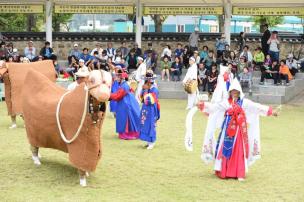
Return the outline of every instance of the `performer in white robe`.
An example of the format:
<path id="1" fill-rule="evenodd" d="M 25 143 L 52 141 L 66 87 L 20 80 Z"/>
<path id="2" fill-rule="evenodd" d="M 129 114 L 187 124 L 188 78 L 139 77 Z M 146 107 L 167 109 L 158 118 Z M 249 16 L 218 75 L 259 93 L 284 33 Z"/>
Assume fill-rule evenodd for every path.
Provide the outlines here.
<path id="1" fill-rule="evenodd" d="M 140 94 L 142 90 L 142 88 L 144 84 L 144 78 L 147 72 L 146 63 L 145 65 L 143 58 L 141 57 L 139 57 L 137 58 L 139 66 L 138 67 L 135 74 L 135 78 L 138 83 L 138 84 L 135 96 L 136 96 L 136 98 L 139 103 L 141 102 L 140 99 Z"/>
<path id="2" fill-rule="evenodd" d="M 197 82 L 197 75 L 198 70 L 195 58 L 193 57 L 192 56 L 189 60 L 189 63 L 190 67 L 188 69 L 184 79 L 183 80 L 183 84 L 185 85 L 188 80 L 196 80 Z M 196 96 L 197 92 L 195 92 L 191 94 L 188 94 L 188 102 L 186 110 L 188 110 L 195 106 Z"/>
<path id="3" fill-rule="evenodd" d="M 251 101 L 245 98 L 240 85 L 237 79 L 234 79 L 229 89 L 229 98 L 219 103 L 199 102 L 198 107 L 201 111 L 210 115 L 216 114 L 212 120 L 208 119 L 208 123 L 211 121 L 215 123 L 208 124 L 206 131 L 203 145 L 201 158 L 206 164 L 214 160 L 215 162 L 214 169 L 217 176 L 221 178 L 237 178 L 242 181 L 245 177 L 245 174 L 248 170 L 248 166 L 253 164 L 255 160 L 260 158 L 260 139 L 259 116 L 277 116 L 277 112 L 273 112 L 271 107 L 265 106 Z M 186 148 L 192 150 L 192 137 L 188 132 L 185 138 Z M 221 132 L 216 143 L 215 141 L 215 127 L 218 127 L 217 122 L 221 122 Z"/>

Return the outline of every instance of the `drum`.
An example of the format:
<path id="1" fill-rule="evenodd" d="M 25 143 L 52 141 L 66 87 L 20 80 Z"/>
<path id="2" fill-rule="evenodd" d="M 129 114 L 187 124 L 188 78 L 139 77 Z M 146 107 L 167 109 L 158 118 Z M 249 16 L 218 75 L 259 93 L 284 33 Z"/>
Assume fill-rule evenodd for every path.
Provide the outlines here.
<path id="1" fill-rule="evenodd" d="M 197 80 L 189 80 L 185 83 L 184 90 L 189 94 L 193 94 L 197 91 L 198 85 L 198 84 Z"/>

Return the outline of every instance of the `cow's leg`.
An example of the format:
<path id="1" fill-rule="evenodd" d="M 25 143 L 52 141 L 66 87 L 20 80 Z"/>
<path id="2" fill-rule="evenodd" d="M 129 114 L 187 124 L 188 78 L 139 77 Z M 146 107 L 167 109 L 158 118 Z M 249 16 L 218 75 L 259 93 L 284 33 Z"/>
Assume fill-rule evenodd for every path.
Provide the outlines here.
<path id="1" fill-rule="evenodd" d="M 32 158 L 34 162 L 35 165 L 41 165 L 41 163 L 39 159 L 39 153 L 38 155 L 39 149 L 39 147 L 36 147 L 31 145 L 30 150 L 31 148 L 32 154 Z"/>
<path id="2" fill-rule="evenodd" d="M 11 115 L 11 121 L 12 123 L 10 127 L 9 128 L 9 129 L 13 129 L 17 128 L 16 121 L 16 115 Z"/>
<path id="3" fill-rule="evenodd" d="M 87 186 L 86 179 L 86 171 L 84 171 L 80 169 L 78 169 L 79 174 L 80 178 L 80 185 L 84 187 Z"/>

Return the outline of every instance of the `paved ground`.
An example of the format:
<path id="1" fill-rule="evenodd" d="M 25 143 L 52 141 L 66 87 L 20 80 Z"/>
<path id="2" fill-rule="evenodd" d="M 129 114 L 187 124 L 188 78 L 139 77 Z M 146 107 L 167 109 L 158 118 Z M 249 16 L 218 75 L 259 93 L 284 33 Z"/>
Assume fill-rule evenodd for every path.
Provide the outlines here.
<path id="1" fill-rule="evenodd" d="M 288 104 L 300 106 L 304 106 L 304 91 L 303 91 L 295 97 L 289 102 L 288 103 Z"/>

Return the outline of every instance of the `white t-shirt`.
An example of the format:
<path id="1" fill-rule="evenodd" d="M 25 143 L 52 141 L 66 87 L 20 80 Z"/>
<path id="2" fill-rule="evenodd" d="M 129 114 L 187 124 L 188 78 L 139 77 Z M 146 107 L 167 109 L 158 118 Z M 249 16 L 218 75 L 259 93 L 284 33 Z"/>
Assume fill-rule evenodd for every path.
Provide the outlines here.
<path id="1" fill-rule="evenodd" d="M 142 80 L 142 77 L 145 76 L 147 69 L 146 70 L 146 65 L 143 61 L 143 63 L 141 63 L 137 69 L 135 77 L 136 80 L 138 81 Z"/>

